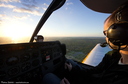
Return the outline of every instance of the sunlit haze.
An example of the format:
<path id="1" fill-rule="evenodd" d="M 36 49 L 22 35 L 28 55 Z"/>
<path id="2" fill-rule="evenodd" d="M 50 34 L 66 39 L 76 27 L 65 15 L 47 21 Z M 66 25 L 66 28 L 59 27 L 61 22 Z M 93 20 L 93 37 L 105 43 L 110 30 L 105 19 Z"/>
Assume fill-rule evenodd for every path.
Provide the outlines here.
<path id="1" fill-rule="evenodd" d="M 91 10 L 86 7 L 78 0 L 67 0 L 65 4 L 61 8 L 57 10 L 53 13 L 52 14 L 46 22 L 45 24 L 40 31 L 39 34 L 44 36 L 45 37 L 91 37 L 103 37 L 102 30 L 103 32 L 103 23 L 105 19 L 109 16 L 109 14 L 99 13 Z M 23 37 L 31 37 L 34 30 L 40 19 L 49 5 L 52 1 L 53 0 L 0 0 L 0 37 L 10 37 L 14 40 Z"/>

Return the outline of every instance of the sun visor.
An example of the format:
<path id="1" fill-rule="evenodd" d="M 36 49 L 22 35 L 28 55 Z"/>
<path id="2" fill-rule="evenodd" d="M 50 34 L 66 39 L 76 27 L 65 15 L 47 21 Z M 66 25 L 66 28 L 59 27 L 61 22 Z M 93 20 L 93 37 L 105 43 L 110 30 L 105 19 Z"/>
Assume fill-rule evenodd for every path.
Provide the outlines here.
<path id="1" fill-rule="evenodd" d="M 81 1 L 84 5 L 92 10 L 103 13 L 111 13 L 118 7 L 125 2 L 128 1 L 128 0 L 81 0 Z"/>

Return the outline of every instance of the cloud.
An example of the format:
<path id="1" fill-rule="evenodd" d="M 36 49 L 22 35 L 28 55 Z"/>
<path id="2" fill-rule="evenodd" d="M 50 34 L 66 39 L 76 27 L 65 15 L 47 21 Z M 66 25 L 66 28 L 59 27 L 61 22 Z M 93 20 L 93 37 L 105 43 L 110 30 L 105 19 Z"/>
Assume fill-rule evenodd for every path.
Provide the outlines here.
<path id="1" fill-rule="evenodd" d="M 44 8 L 42 9 L 46 11 L 47 8 Z"/>
<path id="2" fill-rule="evenodd" d="M 36 0 L 22 0 L 22 2 L 19 0 L 0 0 L 0 2 L 7 2 L 5 3 L 0 3 L 0 7 L 11 8 L 13 12 L 22 13 L 27 13 L 39 16 L 42 16 L 43 12 L 42 14 L 41 11 L 39 7 L 35 5 L 37 5 L 38 4 L 34 1 Z M 19 5 L 15 6 L 10 4 L 9 2 L 20 2 Z M 48 6 L 48 5 L 44 3 L 43 5 Z M 45 6 L 43 9 L 44 10 L 46 10 Z M 8 3 L 8 4 L 7 5 L 7 3 Z M 18 8 L 18 6 L 19 6 L 19 7 Z"/>
<path id="3" fill-rule="evenodd" d="M 68 7 L 65 7 L 66 10 L 68 10 Z"/>
<path id="4" fill-rule="evenodd" d="M 27 19 L 27 16 L 14 16 L 14 18 L 22 20 L 25 19 Z"/>
<path id="5" fill-rule="evenodd" d="M 36 1 L 38 0 L 22 0 L 22 3 L 34 4 L 38 4 L 37 3 Z"/>
<path id="6" fill-rule="evenodd" d="M 47 9 L 49 5 L 45 3 L 43 5 L 46 7 L 43 7 L 43 10 L 47 11 L 45 10 Z"/>
<path id="7" fill-rule="evenodd" d="M 39 12 L 39 11 L 27 9 L 25 8 L 16 8 L 12 10 L 15 12 L 22 13 L 27 13 L 37 15 L 39 16 L 43 14 Z"/>
<path id="8" fill-rule="evenodd" d="M 24 5 L 22 7 L 18 7 L 12 10 L 15 12 L 22 13 L 27 13 L 40 16 L 41 15 L 42 17 L 42 13 L 39 11 L 41 11 L 39 6 L 40 4 L 41 3 L 37 3 L 36 0 L 22 0 L 21 4 Z M 42 9 L 45 10 L 45 9 L 46 8 Z M 45 3 L 45 5 L 46 5 L 46 4 Z"/>
<path id="9" fill-rule="evenodd" d="M 2 20 L 0 20 L 0 25 L 2 22 Z"/>
<path id="10" fill-rule="evenodd" d="M 1 25 L 3 21 L 2 18 L 5 18 L 6 15 L 2 14 L 0 14 L 0 25 Z"/>
<path id="11" fill-rule="evenodd" d="M 69 2 L 69 0 L 66 0 L 66 5 L 65 10 L 68 10 L 72 8 L 69 6 L 74 4 L 71 2 Z"/>
<path id="12" fill-rule="evenodd" d="M 73 3 L 71 2 L 67 2 L 66 5 L 73 5 Z"/>
<path id="13" fill-rule="evenodd" d="M 2 4 L 4 3 L 0 4 L 0 7 L 12 8 L 16 7 L 12 5 Z"/>
<path id="14" fill-rule="evenodd" d="M 12 2 L 22 2 L 19 0 L 0 0 L 0 2 L 7 2 L 5 3 Z"/>
<path id="15" fill-rule="evenodd" d="M 50 6 L 48 4 L 44 3 L 43 5 L 47 7 Z"/>
<path id="16" fill-rule="evenodd" d="M 6 19 L 7 21 L 11 20 L 11 17 L 8 16 L 4 14 L 0 14 L 0 19 L 3 23 Z"/>
<path id="17" fill-rule="evenodd" d="M 35 5 L 31 4 L 22 3 L 22 5 L 27 6 L 25 7 L 30 8 L 38 9 L 40 8 Z"/>
<path id="18" fill-rule="evenodd" d="M 0 17 L 5 17 L 7 15 L 1 14 L 0 13 Z"/>

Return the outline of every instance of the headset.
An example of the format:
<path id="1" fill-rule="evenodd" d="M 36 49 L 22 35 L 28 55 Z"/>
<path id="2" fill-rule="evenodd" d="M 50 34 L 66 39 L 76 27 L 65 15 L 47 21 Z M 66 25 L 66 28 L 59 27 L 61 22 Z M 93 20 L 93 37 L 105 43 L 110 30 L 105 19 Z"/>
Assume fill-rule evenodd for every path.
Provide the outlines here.
<path id="1" fill-rule="evenodd" d="M 106 36 L 108 37 L 109 41 L 115 45 L 119 46 L 126 45 L 128 44 L 128 23 L 115 23 L 113 24 L 108 28 Z"/>
<path id="2" fill-rule="evenodd" d="M 111 25 L 108 29 L 109 30 L 104 31 L 106 32 L 106 37 L 108 37 L 108 41 L 112 42 L 111 43 L 119 47 L 119 50 L 122 45 L 126 45 L 125 49 L 127 47 L 128 43 L 128 21 L 122 20 L 121 14 L 123 9 L 127 7 L 125 6 L 123 6 L 119 9 L 122 9 L 116 14 L 116 18 L 117 22 Z M 109 42 L 108 43 L 110 47 L 111 47 L 109 43 Z"/>

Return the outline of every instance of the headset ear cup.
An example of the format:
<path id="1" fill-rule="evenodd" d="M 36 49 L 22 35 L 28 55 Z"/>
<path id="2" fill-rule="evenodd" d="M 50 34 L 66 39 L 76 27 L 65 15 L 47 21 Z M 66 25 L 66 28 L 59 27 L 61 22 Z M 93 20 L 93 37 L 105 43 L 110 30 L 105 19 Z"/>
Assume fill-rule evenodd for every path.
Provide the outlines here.
<path id="1" fill-rule="evenodd" d="M 114 23 L 116 24 L 112 24 L 108 29 L 107 32 L 107 36 L 109 39 L 109 41 L 115 45 L 124 45 L 128 44 L 128 23 Z"/>

